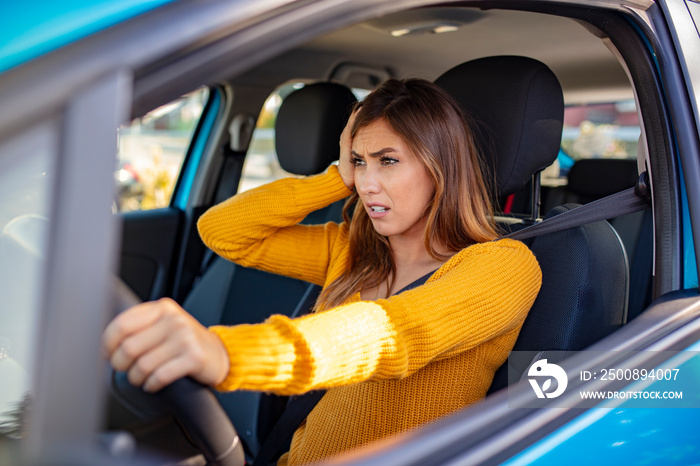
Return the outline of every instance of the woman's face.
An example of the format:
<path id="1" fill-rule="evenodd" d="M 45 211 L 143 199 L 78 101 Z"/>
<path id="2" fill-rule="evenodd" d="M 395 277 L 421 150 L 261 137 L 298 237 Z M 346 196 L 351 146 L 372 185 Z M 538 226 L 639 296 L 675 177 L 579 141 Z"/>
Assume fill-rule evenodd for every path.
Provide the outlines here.
<path id="1" fill-rule="evenodd" d="M 393 131 L 383 118 L 360 129 L 355 136 L 352 143 L 352 160 L 355 167 L 354 177 L 355 187 L 376 231 L 387 238 L 415 239 L 423 242 L 423 233 L 426 220 L 423 215 L 435 192 L 434 182 L 418 159 L 408 148 L 400 136 Z"/>

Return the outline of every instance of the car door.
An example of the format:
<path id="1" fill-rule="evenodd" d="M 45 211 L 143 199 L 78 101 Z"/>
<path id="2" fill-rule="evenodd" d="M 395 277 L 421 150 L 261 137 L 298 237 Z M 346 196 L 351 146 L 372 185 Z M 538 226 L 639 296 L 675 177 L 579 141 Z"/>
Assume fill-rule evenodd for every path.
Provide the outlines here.
<path id="1" fill-rule="evenodd" d="M 173 286 L 183 265 L 190 243 L 194 244 L 197 258 L 201 258 L 201 248 L 197 248 L 195 224 L 199 212 L 188 212 L 187 207 L 194 177 L 205 151 L 211 150 L 208 144 L 213 135 L 216 121 L 221 115 L 221 92 L 216 89 L 200 88 L 121 126 L 119 136 L 119 165 L 116 174 L 118 215 L 122 225 L 122 242 L 119 275 L 136 293 L 142 300 L 151 300 L 172 294 Z"/>

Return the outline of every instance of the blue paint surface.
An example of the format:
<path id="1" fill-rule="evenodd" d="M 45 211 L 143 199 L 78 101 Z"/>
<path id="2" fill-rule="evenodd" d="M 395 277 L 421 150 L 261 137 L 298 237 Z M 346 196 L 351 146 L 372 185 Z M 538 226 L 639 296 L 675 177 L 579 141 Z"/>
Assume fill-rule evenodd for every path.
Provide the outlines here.
<path id="1" fill-rule="evenodd" d="M 604 464 L 647 465 L 677 465 L 700 464 L 700 448 L 698 429 L 700 419 L 700 342 L 697 342 L 662 366 L 666 368 L 677 366 L 679 377 L 676 381 L 657 381 L 647 385 L 634 382 L 624 390 L 662 391 L 667 390 L 682 391 L 683 399 L 650 404 L 651 408 L 633 407 L 643 405 L 637 400 L 604 402 L 586 412 L 504 463 L 509 466 L 534 465 L 587 464 L 598 462 Z"/>
<path id="2" fill-rule="evenodd" d="M 31 2 L 3 2 L 0 18 L 0 73 L 63 46 L 113 25 L 175 0 L 36 0 Z"/>
<path id="3" fill-rule="evenodd" d="M 693 289 L 698 288 L 698 273 L 692 227 L 685 180 L 681 169 L 681 202 L 683 250 L 683 287 L 686 289 Z M 680 159 L 679 166 L 681 166 Z"/>

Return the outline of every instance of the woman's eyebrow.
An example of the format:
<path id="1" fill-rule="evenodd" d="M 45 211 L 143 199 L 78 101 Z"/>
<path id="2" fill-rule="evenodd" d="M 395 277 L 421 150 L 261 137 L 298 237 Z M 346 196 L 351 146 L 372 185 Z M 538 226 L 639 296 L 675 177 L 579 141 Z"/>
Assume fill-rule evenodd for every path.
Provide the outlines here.
<path id="1" fill-rule="evenodd" d="M 375 152 L 370 153 L 369 156 L 372 157 L 377 158 L 375 157 L 380 157 L 388 153 L 398 152 L 398 150 L 394 148 L 388 147 Z M 351 150 L 352 154 L 358 157 L 362 157 L 362 155 L 357 153 L 355 150 Z"/>

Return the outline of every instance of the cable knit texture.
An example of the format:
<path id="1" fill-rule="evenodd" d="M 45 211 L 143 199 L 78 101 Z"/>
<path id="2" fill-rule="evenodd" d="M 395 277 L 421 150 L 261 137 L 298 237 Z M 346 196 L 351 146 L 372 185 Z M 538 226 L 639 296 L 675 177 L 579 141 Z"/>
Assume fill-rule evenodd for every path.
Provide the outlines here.
<path id="1" fill-rule="evenodd" d="M 541 272 L 534 256 L 522 242 L 505 239 L 473 245 L 455 254 L 421 286 L 386 299 L 362 302 L 358 293 L 340 307 L 294 319 L 275 314 L 262 324 L 210 327 L 223 341 L 230 355 L 230 372 L 218 390 L 257 390 L 289 395 L 316 389 L 329 390 L 294 435 L 290 451 L 279 462 L 292 465 L 313 462 L 436 419 L 483 398 L 498 367 L 505 361 L 541 285 Z M 350 195 L 334 166 L 325 173 L 301 179 L 284 179 L 235 196 L 205 212 L 198 224 L 200 236 L 216 253 L 239 264 L 297 278 L 325 286 L 341 275 L 349 265 L 348 225 L 331 223 L 313 226 L 297 225 L 308 213 Z"/>

